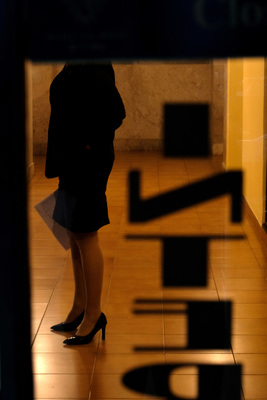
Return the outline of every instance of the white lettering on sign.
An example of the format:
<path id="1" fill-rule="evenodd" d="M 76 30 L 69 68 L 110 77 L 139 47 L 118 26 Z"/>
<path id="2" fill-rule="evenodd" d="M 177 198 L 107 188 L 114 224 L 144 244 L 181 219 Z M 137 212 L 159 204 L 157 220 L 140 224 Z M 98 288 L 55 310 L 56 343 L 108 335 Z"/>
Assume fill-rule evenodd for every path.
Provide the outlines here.
<path id="1" fill-rule="evenodd" d="M 200 27 L 209 30 L 218 30 L 224 28 L 230 29 L 239 28 L 244 28 L 249 29 L 263 26 L 267 26 L 267 4 L 262 5 L 257 1 L 245 1 L 241 4 L 239 0 L 214 0 L 213 9 L 217 7 L 217 11 L 211 14 L 210 9 L 210 4 L 209 0 L 196 0 L 193 9 L 193 15 L 195 20 Z"/>
<path id="2" fill-rule="evenodd" d="M 62 12 L 67 15 L 72 19 L 74 18 L 76 22 L 84 23 L 87 22 L 97 22 L 100 16 L 100 15 L 110 2 L 110 0 L 59 0 L 58 4 L 62 7 Z"/>

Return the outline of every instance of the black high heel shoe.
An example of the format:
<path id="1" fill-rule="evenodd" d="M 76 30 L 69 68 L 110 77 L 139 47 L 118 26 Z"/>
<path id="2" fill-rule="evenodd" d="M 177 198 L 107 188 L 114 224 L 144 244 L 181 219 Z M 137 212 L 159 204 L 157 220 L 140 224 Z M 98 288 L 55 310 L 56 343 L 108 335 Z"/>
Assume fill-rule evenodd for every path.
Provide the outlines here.
<path id="1" fill-rule="evenodd" d="M 58 331 L 66 332 L 75 330 L 81 323 L 83 319 L 84 315 L 84 310 L 74 321 L 67 323 L 63 322 L 50 327 L 51 330 Z"/>
<path id="2" fill-rule="evenodd" d="M 98 331 L 102 329 L 102 340 L 105 340 L 105 331 L 107 323 L 106 315 L 102 312 L 99 318 L 91 332 L 88 335 L 84 336 L 79 336 L 77 335 L 69 338 L 64 341 L 63 343 L 69 345 L 79 345 L 86 344 L 90 343 Z"/>

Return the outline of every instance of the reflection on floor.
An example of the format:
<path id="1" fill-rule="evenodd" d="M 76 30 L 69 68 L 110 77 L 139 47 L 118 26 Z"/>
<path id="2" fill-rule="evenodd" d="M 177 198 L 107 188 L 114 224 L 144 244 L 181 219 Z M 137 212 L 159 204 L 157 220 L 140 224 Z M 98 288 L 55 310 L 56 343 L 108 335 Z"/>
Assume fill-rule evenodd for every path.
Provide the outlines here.
<path id="1" fill-rule="evenodd" d="M 140 169 L 142 173 L 142 196 L 148 196 L 179 187 L 221 171 L 221 160 L 218 156 L 210 160 L 166 159 L 158 152 L 117 152 L 115 164 L 110 179 L 107 191 L 111 224 L 100 230 L 100 239 L 105 261 L 105 270 L 102 305 L 108 319 L 106 342 L 101 342 L 99 334 L 90 345 L 66 347 L 61 343 L 69 334 L 51 332 L 49 326 L 64 320 L 72 302 L 73 288 L 71 257 L 58 243 L 34 209 L 35 205 L 57 188 L 57 179 L 47 180 L 44 176 L 44 157 L 35 158 L 35 175 L 29 186 L 29 232 L 32 290 L 32 332 L 35 392 L 35 399 L 142 399 L 153 398 L 131 390 L 122 384 L 122 378 L 125 373 L 135 368 L 152 364 L 176 363 L 243 364 L 243 395 L 245 400 L 267 399 L 267 250 L 248 219 L 244 219 L 241 224 L 233 224 L 230 220 L 230 199 L 225 196 L 143 224 L 128 223 L 128 198 L 127 177 L 130 169 Z M 168 347 L 184 346 L 186 342 L 186 316 L 164 313 L 147 315 L 132 314 L 136 298 L 149 299 L 233 300 L 232 350 L 210 351 L 179 351 Z M 130 240 L 125 238 L 125 234 L 184 234 L 188 235 L 203 234 L 246 234 L 246 239 L 232 241 L 214 240 L 210 242 L 208 287 L 199 289 L 170 289 L 162 287 L 161 274 L 161 245 L 159 240 Z M 170 381 L 171 391 L 175 396 L 197 398 L 197 371 L 194 367 L 181 370 L 174 370 Z M 135 352 L 135 346 L 149 346 L 159 347 L 157 351 Z"/>

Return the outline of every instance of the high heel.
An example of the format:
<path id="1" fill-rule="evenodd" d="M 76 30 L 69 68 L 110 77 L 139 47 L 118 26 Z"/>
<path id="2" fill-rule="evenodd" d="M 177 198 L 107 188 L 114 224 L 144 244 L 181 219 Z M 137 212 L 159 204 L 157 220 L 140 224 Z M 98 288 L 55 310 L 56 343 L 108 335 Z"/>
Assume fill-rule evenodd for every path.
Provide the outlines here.
<path id="1" fill-rule="evenodd" d="M 86 344 L 90 343 L 98 331 L 102 329 L 102 340 L 105 340 L 105 331 L 107 323 L 106 315 L 102 312 L 99 318 L 91 332 L 87 335 L 83 336 L 79 336 L 77 335 L 69 338 L 64 341 L 63 343 L 69 345 L 79 345 Z"/>
<path id="2" fill-rule="evenodd" d="M 75 330 L 81 323 L 83 319 L 84 315 L 84 310 L 74 321 L 67 323 L 63 322 L 50 327 L 51 330 L 58 331 L 66 332 Z"/>

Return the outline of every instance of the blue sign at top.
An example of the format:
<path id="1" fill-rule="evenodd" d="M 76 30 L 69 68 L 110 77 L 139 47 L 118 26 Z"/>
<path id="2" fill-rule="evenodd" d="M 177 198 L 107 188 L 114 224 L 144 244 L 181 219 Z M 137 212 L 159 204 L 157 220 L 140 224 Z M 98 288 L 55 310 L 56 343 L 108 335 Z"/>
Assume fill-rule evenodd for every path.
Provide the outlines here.
<path id="1" fill-rule="evenodd" d="M 27 56 L 33 60 L 99 59 L 180 59 L 261 56 L 267 55 L 265 40 L 267 29 L 267 0 L 123 0 L 28 0 L 25 23 L 27 35 Z"/>

